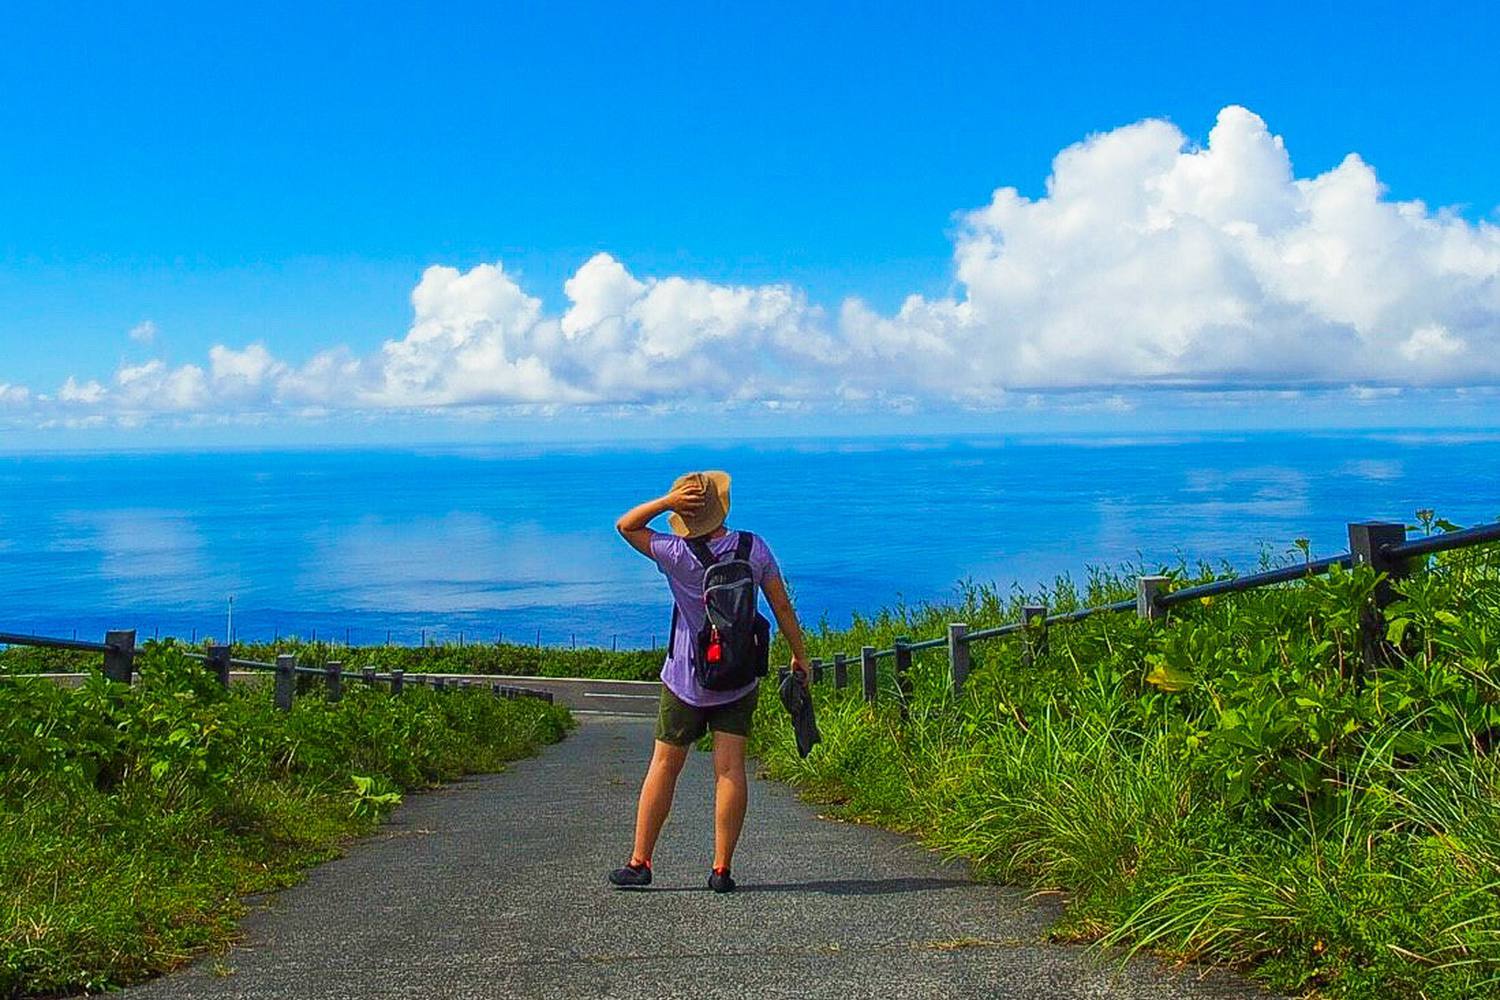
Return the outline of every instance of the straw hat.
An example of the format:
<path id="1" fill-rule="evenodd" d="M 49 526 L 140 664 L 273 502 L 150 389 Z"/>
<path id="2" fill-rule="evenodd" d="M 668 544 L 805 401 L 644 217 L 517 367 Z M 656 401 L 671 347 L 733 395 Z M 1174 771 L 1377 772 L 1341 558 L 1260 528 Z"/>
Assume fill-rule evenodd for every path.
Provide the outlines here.
<path id="1" fill-rule="evenodd" d="M 696 537 L 708 534 L 718 528 L 724 523 L 730 508 L 730 475 L 724 471 L 689 472 L 678 477 L 673 484 L 673 489 L 695 482 L 703 488 L 703 504 L 700 509 L 686 517 L 674 512 L 669 515 L 668 522 L 672 531 L 679 536 Z"/>

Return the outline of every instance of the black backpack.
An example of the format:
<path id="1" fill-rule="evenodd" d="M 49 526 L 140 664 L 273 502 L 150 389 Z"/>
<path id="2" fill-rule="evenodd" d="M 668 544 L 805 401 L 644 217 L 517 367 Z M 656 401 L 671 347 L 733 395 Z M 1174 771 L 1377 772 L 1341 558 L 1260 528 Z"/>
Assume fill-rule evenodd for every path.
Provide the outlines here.
<path id="1" fill-rule="evenodd" d="M 704 623 L 691 645 L 691 664 L 695 680 L 706 690 L 723 691 L 741 688 L 767 673 L 769 659 L 770 623 L 758 610 L 757 593 L 752 568 L 748 560 L 755 538 L 750 532 L 739 531 L 735 551 L 721 563 L 703 539 L 688 539 L 689 548 L 704 568 L 703 594 L 706 614 Z M 674 600 L 671 632 L 675 642 L 678 622 L 678 610 Z"/>

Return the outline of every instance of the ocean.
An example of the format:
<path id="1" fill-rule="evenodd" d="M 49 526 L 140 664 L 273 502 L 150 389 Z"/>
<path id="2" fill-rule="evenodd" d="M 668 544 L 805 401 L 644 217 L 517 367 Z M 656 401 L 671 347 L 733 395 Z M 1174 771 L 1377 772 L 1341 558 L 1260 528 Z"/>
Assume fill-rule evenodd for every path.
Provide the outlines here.
<path id="1" fill-rule="evenodd" d="M 0 457 L 0 630 L 97 639 L 108 628 L 136 628 L 142 636 L 222 637 L 230 624 L 239 640 L 294 635 L 360 643 L 458 640 L 643 647 L 661 643 L 670 616 L 666 588 L 651 565 L 616 537 L 612 521 L 635 502 L 663 493 L 681 470 L 722 467 L 734 475 L 730 524 L 762 533 L 778 556 L 805 624 L 848 622 L 851 613 L 950 597 L 959 581 L 1030 584 L 1129 561 L 1151 565 L 1202 560 L 1253 569 L 1264 553 L 1284 556 L 1304 536 L 1316 555 L 1345 551 L 1348 520 L 1410 520 L 1421 507 L 1463 524 L 1500 518 L 1500 433 L 1379 432 L 1121 437 L 983 437 L 761 442 L 733 445 L 432 447 L 423 449 L 15 454 Z"/>

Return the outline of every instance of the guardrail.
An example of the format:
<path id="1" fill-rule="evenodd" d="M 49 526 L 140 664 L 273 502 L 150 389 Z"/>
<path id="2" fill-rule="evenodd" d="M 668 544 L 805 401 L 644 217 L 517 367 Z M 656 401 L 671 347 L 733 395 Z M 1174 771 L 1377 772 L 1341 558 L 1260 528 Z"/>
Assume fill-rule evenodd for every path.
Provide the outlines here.
<path id="1" fill-rule="evenodd" d="M 417 673 L 408 676 L 401 668 L 382 673 L 373 667 L 364 667 L 357 673 L 344 671 L 341 661 L 331 661 L 321 667 L 301 666 L 294 654 L 279 654 L 274 663 L 233 658 L 229 646 L 209 646 L 206 653 L 185 653 L 188 657 L 204 663 L 226 688 L 230 684 L 232 669 L 273 673 L 275 683 L 274 698 L 278 708 L 290 711 L 295 697 L 297 676 L 315 676 L 325 680 L 328 700 L 341 700 L 345 677 L 370 685 L 388 684 L 392 696 L 399 696 L 408 684 L 431 686 L 435 691 L 481 689 L 487 686 L 496 697 L 533 697 L 552 703 L 555 697 L 548 691 L 485 681 L 480 675 L 472 679 Z M 103 653 L 103 674 L 111 680 L 129 685 L 134 680 L 135 630 L 120 630 L 107 632 L 105 643 L 100 643 L 0 632 L 0 644 Z"/>
<path id="2" fill-rule="evenodd" d="M 1415 560 L 1429 555 L 1500 541 L 1500 522 L 1408 540 L 1406 524 L 1385 522 L 1358 522 L 1348 524 L 1350 552 L 1263 572 L 1168 591 L 1170 577 L 1153 575 L 1138 577 L 1136 597 L 1052 615 L 1044 605 L 1027 605 L 1021 620 L 970 632 L 968 623 L 949 623 L 946 635 L 917 641 L 898 637 L 891 648 L 862 647 L 858 655 L 863 698 L 873 704 L 877 699 L 878 661 L 893 657 L 897 689 L 904 698 L 910 691 L 909 674 L 913 653 L 947 647 L 949 664 L 949 682 L 955 693 L 961 692 L 970 670 L 972 643 L 1021 634 L 1028 640 L 1023 655 L 1029 661 L 1046 650 L 1048 628 L 1102 615 L 1133 612 L 1145 620 L 1163 619 L 1171 608 L 1197 600 L 1309 579 L 1329 572 L 1336 566 L 1344 569 L 1367 564 L 1386 576 L 1361 620 L 1361 661 L 1366 664 L 1378 657 L 1383 643 L 1379 611 L 1395 597 L 1388 581 L 1409 574 Z M 811 659 L 811 682 L 820 683 L 831 667 L 835 688 L 846 687 L 852 656 L 838 652 L 829 663 L 820 658 Z"/>

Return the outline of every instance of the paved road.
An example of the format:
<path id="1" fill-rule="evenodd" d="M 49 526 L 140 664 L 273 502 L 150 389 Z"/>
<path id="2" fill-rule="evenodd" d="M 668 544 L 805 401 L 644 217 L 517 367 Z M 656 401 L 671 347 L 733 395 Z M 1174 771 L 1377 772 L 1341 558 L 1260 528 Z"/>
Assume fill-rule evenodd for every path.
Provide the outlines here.
<path id="1" fill-rule="evenodd" d="M 711 778 L 706 754 L 690 761 L 656 861 L 658 880 L 650 891 L 607 889 L 604 873 L 626 852 L 634 799 L 650 740 L 649 721 L 595 716 L 565 742 L 498 775 L 475 778 L 409 800 L 379 834 L 312 872 L 306 884 L 265 899 L 245 921 L 243 942 L 223 958 L 212 958 L 127 993 L 138 1000 L 193 998 L 541 998 L 982 997 L 1002 1000 L 1092 998 L 1239 998 L 1259 995 L 1229 979 L 1162 970 L 1151 962 L 1103 963 L 1086 949 L 1044 943 L 1042 933 L 1055 912 L 1016 892 L 972 883 L 961 867 L 945 865 L 903 839 L 877 830 L 819 819 L 784 786 L 760 780 L 752 789 L 752 820 L 735 865 L 742 892 L 721 898 L 704 889 L 711 837 Z"/>

